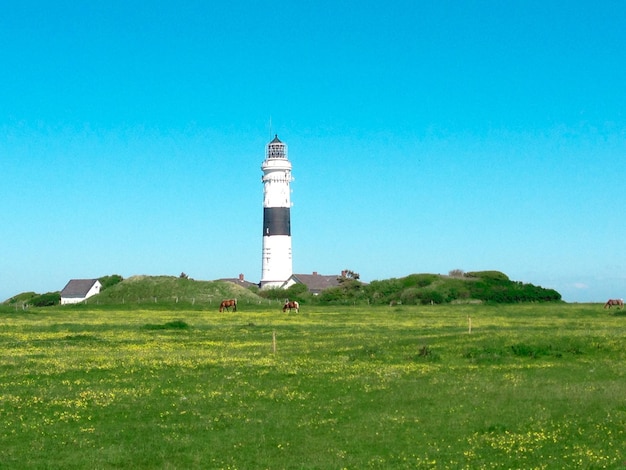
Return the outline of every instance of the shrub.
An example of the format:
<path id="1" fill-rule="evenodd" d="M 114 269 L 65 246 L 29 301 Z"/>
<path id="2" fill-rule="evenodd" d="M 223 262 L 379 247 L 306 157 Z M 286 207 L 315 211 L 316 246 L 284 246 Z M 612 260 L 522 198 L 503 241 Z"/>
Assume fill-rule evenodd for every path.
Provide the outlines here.
<path id="1" fill-rule="evenodd" d="M 306 285 L 297 283 L 291 286 L 284 291 L 286 298 L 297 300 L 302 300 L 308 293 L 308 289 Z"/>
<path id="2" fill-rule="evenodd" d="M 561 295 L 553 289 L 547 289 L 531 284 L 524 284 L 520 282 L 505 281 L 491 281 L 482 279 L 482 280 L 471 285 L 471 297 L 488 302 L 501 303 L 533 302 L 561 301 Z"/>
<path id="3" fill-rule="evenodd" d="M 425 305 L 428 304 L 439 304 L 444 303 L 444 298 L 442 294 L 434 290 L 425 290 L 420 293 L 420 303 Z"/>
<path id="4" fill-rule="evenodd" d="M 264 298 L 274 300 L 284 300 L 287 296 L 286 291 L 287 290 L 275 287 L 260 290 L 259 295 Z"/>
<path id="5" fill-rule="evenodd" d="M 391 302 L 400 301 L 404 304 L 417 304 L 444 303 L 462 299 L 476 299 L 484 302 L 503 303 L 560 301 L 561 297 L 559 293 L 553 290 L 509 280 L 507 275 L 498 271 L 481 271 L 468 273 L 461 277 L 442 276 L 431 274 L 413 274 L 403 278 L 375 281 L 362 287 L 363 295 L 372 304 L 387 304 Z M 335 301 L 342 298 L 339 291 L 326 292 L 320 300 Z"/>
<path id="6" fill-rule="evenodd" d="M 123 281 L 123 277 L 119 275 L 116 274 L 112 275 L 104 276 L 98 279 L 100 282 L 102 286 L 101 288 L 101 292 L 108 288 L 113 286 L 117 284 L 122 281 Z"/>
<path id="7" fill-rule="evenodd" d="M 479 278 L 486 281 L 509 281 L 509 277 L 505 274 L 501 272 L 497 271 L 480 271 L 476 272 L 469 272 L 465 274 L 466 277 L 475 278 Z"/>
<path id="8" fill-rule="evenodd" d="M 326 302 L 331 303 L 340 301 L 345 300 L 344 290 L 339 287 L 332 287 L 323 290 L 318 297 L 320 302 Z"/>
<path id="9" fill-rule="evenodd" d="M 32 298 L 29 303 L 36 307 L 44 307 L 56 305 L 60 303 L 60 292 L 51 292 L 49 293 L 43 294 Z"/>
<path id="10" fill-rule="evenodd" d="M 412 274 L 401 279 L 401 282 L 404 287 L 425 287 L 430 285 L 437 280 L 439 276 L 432 274 Z"/>
<path id="11" fill-rule="evenodd" d="M 365 287 L 366 294 L 372 303 L 388 304 L 391 300 L 396 300 L 403 287 L 402 281 L 395 278 L 373 281 Z"/>

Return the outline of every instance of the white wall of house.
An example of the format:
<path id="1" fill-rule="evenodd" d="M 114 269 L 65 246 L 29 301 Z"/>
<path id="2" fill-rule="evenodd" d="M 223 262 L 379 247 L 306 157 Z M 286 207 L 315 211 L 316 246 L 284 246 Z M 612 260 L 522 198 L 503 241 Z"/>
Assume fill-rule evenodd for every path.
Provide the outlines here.
<path id="1" fill-rule="evenodd" d="M 85 299 L 100 293 L 100 290 L 102 286 L 100 282 L 101 281 L 96 281 L 92 287 L 87 294 L 85 298 Z"/>
<path id="2" fill-rule="evenodd" d="M 74 304 L 80 303 L 88 298 L 100 293 L 101 287 L 102 287 L 101 282 L 97 280 L 92 286 L 89 290 L 84 297 L 61 297 L 61 305 Z"/>

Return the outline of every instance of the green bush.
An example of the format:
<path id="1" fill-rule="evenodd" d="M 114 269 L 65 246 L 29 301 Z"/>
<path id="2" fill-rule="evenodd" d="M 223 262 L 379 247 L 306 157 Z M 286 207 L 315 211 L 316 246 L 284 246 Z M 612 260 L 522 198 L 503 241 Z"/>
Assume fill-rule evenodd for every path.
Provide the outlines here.
<path id="1" fill-rule="evenodd" d="M 302 301 L 306 297 L 308 293 L 308 289 L 306 285 L 297 283 L 291 286 L 284 291 L 287 299 L 294 300 Z"/>
<path id="2" fill-rule="evenodd" d="M 505 274 L 501 272 L 497 271 L 479 271 L 477 272 L 469 272 L 465 274 L 466 277 L 473 278 L 478 278 L 482 279 L 486 281 L 509 281 L 509 277 Z"/>
<path id="3" fill-rule="evenodd" d="M 322 290 L 318 297 L 319 301 L 323 303 L 332 303 L 344 300 L 344 291 L 339 287 L 333 287 Z"/>
<path id="4" fill-rule="evenodd" d="M 412 274 L 400 280 L 401 284 L 406 288 L 415 287 L 425 287 L 430 285 L 434 282 L 439 279 L 439 276 L 432 274 Z"/>
<path id="5" fill-rule="evenodd" d="M 98 279 L 100 282 L 102 286 L 101 288 L 101 292 L 117 284 L 122 281 L 123 281 L 123 277 L 119 275 L 116 274 L 112 275 L 104 276 Z"/>
<path id="6" fill-rule="evenodd" d="M 286 291 L 287 290 L 275 287 L 270 288 L 259 290 L 259 296 L 267 299 L 276 300 L 284 300 L 287 296 Z"/>
<path id="7" fill-rule="evenodd" d="M 44 294 L 32 298 L 29 303 L 33 306 L 38 307 L 44 307 L 56 305 L 60 304 L 60 292 L 52 292 Z"/>
<path id="8" fill-rule="evenodd" d="M 401 280 L 394 278 L 389 279 L 372 281 L 365 289 L 366 294 L 371 303 L 380 304 L 387 304 L 393 301 L 397 300 L 403 289 L 403 284 Z"/>
<path id="9" fill-rule="evenodd" d="M 463 278 L 430 274 L 414 274 L 398 279 L 377 280 L 362 288 L 363 294 L 361 298 L 366 299 L 373 304 L 388 304 L 392 302 L 401 302 L 408 305 L 452 302 L 456 300 L 466 300 L 473 299 L 495 303 L 540 302 L 560 301 L 561 297 L 559 293 L 553 290 L 509 280 L 507 275 L 498 271 L 468 272 Z M 340 291 L 325 292 L 320 300 L 327 301 L 336 301 L 342 298 Z"/>
<path id="10" fill-rule="evenodd" d="M 445 300 L 443 295 L 437 291 L 433 290 L 423 290 L 419 296 L 421 304 L 439 304 L 444 303 Z"/>
<path id="11" fill-rule="evenodd" d="M 519 282 L 496 280 L 487 280 L 483 279 L 473 284 L 472 285 L 471 297 L 487 302 L 500 303 L 535 302 L 540 302 L 561 301 L 561 296 L 557 291 Z"/>

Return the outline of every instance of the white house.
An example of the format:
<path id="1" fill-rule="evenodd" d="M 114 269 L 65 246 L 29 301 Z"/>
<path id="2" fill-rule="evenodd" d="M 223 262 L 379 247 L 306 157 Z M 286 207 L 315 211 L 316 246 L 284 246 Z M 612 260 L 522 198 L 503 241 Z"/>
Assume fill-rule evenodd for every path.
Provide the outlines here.
<path id="1" fill-rule="evenodd" d="M 310 293 L 317 295 L 327 288 L 339 286 L 339 281 L 340 277 L 345 277 L 345 271 L 340 275 L 321 275 L 316 272 L 309 274 L 292 274 L 290 277 L 281 287 L 286 289 L 295 284 L 304 284 Z"/>
<path id="2" fill-rule="evenodd" d="M 69 281 L 61 292 L 61 305 L 80 303 L 88 298 L 100 293 L 102 285 L 98 279 L 74 279 Z"/>

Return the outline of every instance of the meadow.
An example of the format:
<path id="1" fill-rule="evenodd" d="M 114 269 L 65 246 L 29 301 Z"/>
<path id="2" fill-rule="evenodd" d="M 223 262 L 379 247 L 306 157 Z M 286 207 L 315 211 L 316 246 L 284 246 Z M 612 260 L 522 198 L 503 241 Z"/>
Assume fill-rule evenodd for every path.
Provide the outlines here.
<path id="1" fill-rule="evenodd" d="M 304 306 L 299 314 L 283 314 L 278 308 L 242 303 L 238 313 L 218 313 L 215 306 L 85 305 L 22 310 L 3 308 L 0 314 L 0 469 L 122 469 L 339 469 L 390 468 L 477 469 L 626 468 L 626 314 L 590 304 L 450 305 L 381 307 Z"/>

